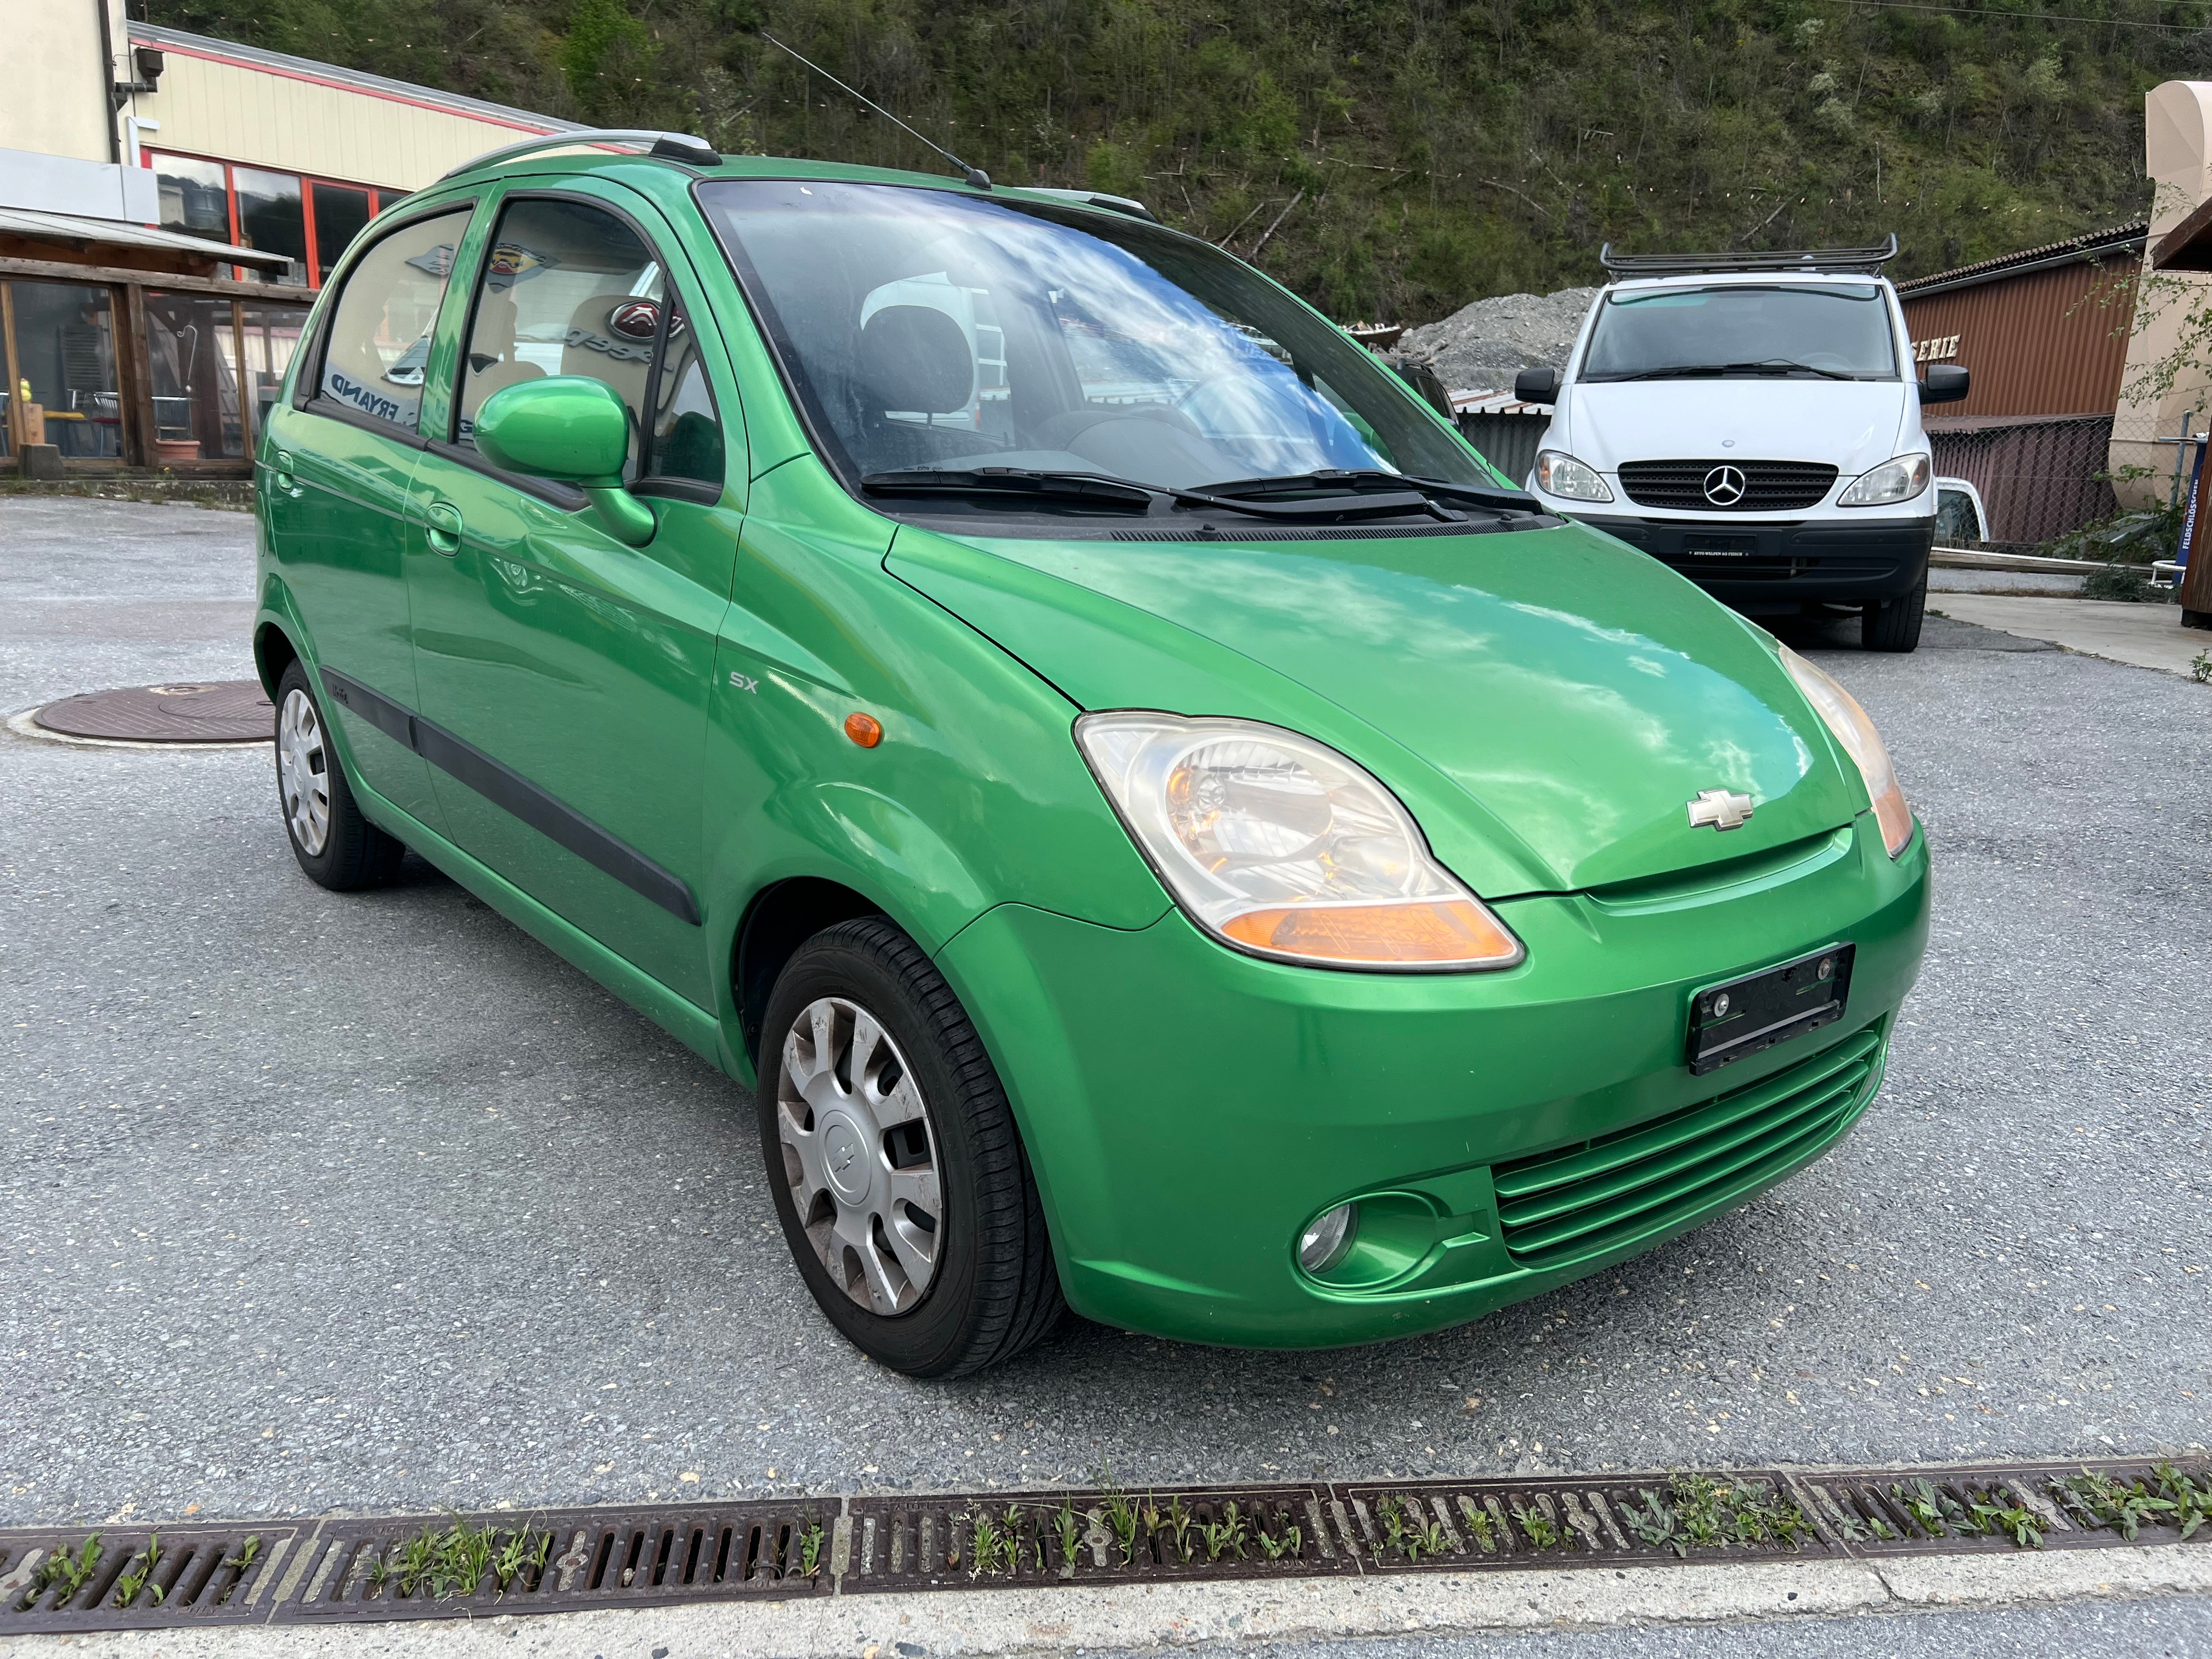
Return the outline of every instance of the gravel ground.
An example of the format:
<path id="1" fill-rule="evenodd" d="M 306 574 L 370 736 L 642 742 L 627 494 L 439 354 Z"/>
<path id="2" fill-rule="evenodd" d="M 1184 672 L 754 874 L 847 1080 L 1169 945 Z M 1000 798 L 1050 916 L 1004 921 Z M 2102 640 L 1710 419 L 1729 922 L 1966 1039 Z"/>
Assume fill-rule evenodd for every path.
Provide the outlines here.
<path id="1" fill-rule="evenodd" d="M 336 896 L 298 875 L 275 814 L 266 756 L 82 750 L 0 734 L 0 1245 L 3 1521 L 477 1505 L 1066 1480 L 1108 1459 L 1130 1481 L 2089 1454 L 2200 1444 L 2212 1401 L 2206 929 L 2212 841 L 2212 689 L 1931 618 L 1925 649 L 1893 659 L 1807 638 L 1881 723 L 1935 846 L 1941 884 L 1928 971 L 1898 1034 L 1886 1093 L 1848 1144 L 1771 1194 L 1620 1269 L 1459 1330 L 1364 1350 L 1281 1354 L 1210 1352 L 1078 1324 L 1002 1372 L 957 1383 L 915 1383 L 871 1368 L 833 1336 L 805 1297 L 775 1225 L 744 1093 L 427 866 L 382 894 Z M 0 710 L 118 683 L 245 675 L 252 522 L 240 515 L 124 503 L 0 500 Z"/>

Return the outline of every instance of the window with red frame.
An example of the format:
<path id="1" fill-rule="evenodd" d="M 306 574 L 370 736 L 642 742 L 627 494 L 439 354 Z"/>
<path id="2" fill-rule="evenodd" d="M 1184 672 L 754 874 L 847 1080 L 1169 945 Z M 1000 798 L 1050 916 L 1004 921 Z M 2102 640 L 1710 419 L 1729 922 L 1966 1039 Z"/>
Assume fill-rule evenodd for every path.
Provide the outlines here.
<path id="1" fill-rule="evenodd" d="M 286 271 L 265 278 L 276 284 L 319 289 L 349 245 L 378 210 L 407 193 L 398 189 L 349 183 L 209 159 L 148 151 L 143 162 L 157 173 L 162 229 L 282 254 L 292 261 Z"/>

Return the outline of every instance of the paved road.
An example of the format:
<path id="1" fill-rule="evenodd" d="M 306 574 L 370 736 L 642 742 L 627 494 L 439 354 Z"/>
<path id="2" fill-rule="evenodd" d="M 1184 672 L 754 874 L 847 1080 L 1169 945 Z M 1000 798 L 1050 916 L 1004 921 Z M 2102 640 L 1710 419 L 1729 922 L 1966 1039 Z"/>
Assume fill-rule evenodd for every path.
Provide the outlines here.
<path id="1" fill-rule="evenodd" d="M 464 1505 L 1070 1479 L 1108 1459 L 1129 1480 L 2075 1454 L 2197 1445 L 2212 1437 L 2212 1219 L 2207 981 L 2212 979 L 2212 690 L 1954 624 L 1931 624 L 1925 649 L 1905 659 L 1822 651 L 1881 724 L 1936 847 L 1941 890 L 1928 972 L 1899 1032 L 1887 1092 L 1846 1146 L 1760 1201 L 1623 1268 L 1459 1331 L 1354 1352 L 1224 1354 L 1080 1325 L 989 1379 L 922 1385 L 872 1369 L 827 1332 L 783 1253 L 742 1092 L 432 871 L 372 896 L 323 894 L 292 866 L 263 755 L 85 750 L 0 735 L 0 1392 L 11 1402 L 0 1455 L 0 1521 Z M 106 684 L 245 673 L 251 521 L 195 509 L 0 499 L 0 712 Z"/>

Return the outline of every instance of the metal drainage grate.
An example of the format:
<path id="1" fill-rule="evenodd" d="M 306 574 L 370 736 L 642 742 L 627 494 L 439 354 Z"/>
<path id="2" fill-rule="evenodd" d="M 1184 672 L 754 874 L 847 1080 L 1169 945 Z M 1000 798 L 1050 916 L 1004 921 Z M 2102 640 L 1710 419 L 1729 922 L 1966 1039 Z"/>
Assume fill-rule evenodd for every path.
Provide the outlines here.
<path id="1" fill-rule="evenodd" d="M 2203 1462 L 2135 1459 L 1996 1466 L 1303 1484 L 1261 1486 L 852 1498 L 161 1528 L 0 1532 L 0 1633 L 264 1623 L 300 1625 L 953 1589 L 1384 1575 L 1413 1571 L 1595 1568 L 1817 1556 L 1833 1559 L 2112 1547 L 2212 1540 L 2212 1474 Z"/>
<path id="2" fill-rule="evenodd" d="M 33 724 L 63 735 L 119 741 L 186 744 L 238 743 L 274 740 L 275 709 L 258 681 L 245 680 L 121 688 L 70 697 L 37 709 L 31 717 Z"/>

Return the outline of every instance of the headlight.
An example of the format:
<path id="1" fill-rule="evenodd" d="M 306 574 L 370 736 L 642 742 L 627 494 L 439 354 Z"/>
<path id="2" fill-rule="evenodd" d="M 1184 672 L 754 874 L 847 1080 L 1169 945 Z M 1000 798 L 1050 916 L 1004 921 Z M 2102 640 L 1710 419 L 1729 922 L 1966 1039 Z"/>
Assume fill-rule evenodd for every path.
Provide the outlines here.
<path id="1" fill-rule="evenodd" d="M 1547 493 L 1563 499 L 1597 502 L 1613 501 L 1612 491 L 1596 471 L 1577 459 L 1560 452 L 1542 451 L 1537 458 L 1535 471 L 1539 488 Z"/>
<path id="2" fill-rule="evenodd" d="M 1119 711 L 1081 716 L 1074 728 L 1080 748 L 1133 840 L 1185 912 L 1216 938 L 1250 954 L 1309 964 L 1395 970 L 1493 969 L 1514 966 L 1524 955 L 1521 943 L 1430 854 L 1420 830 L 1390 792 L 1341 754 L 1285 730 L 1248 720 Z"/>
<path id="3" fill-rule="evenodd" d="M 1912 818 L 1885 748 L 1868 715 L 1838 681 L 1785 646 L 1780 649 L 1782 663 L 1857 766 L 1873 805 L 1887 852 L 1894 860 L 1908 843 L 1912 833 Z"/>
<path id="4" fill-rule="evenodd" d="M 1931 470 L 1929 457 L 1923 453 L 1896 457 L 1864 473 L 1838 497 L 1838 506 L 1858 507 L 1896 504 L 1912 499 L 1927 489 Z"/>

